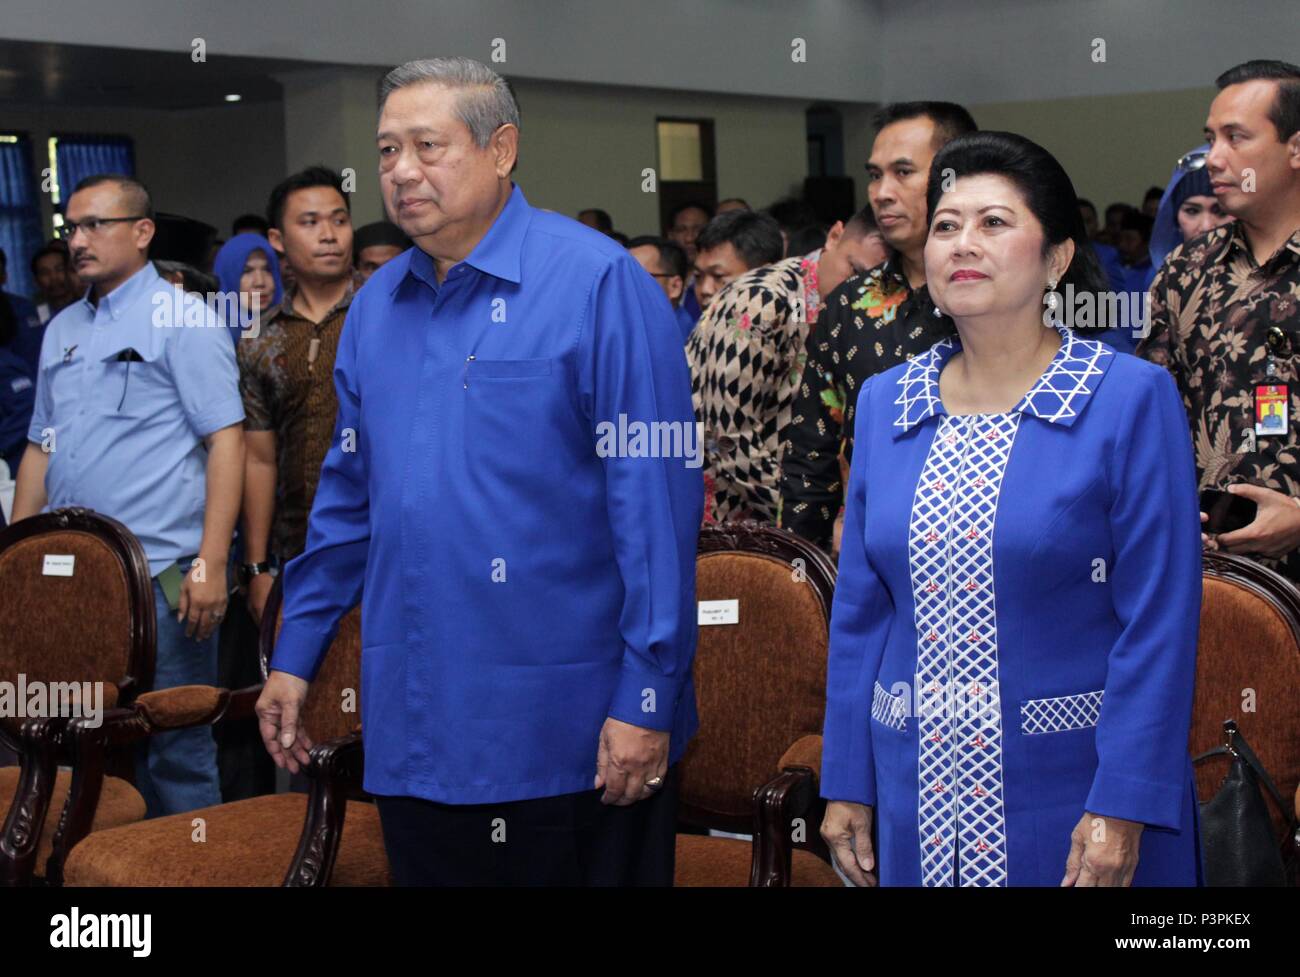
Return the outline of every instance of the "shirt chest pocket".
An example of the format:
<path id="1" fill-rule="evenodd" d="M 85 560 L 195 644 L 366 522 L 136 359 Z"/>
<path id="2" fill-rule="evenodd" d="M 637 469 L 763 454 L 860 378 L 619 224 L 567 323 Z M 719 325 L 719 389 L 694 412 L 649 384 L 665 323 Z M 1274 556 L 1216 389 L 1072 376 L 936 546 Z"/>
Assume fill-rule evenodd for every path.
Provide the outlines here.
<path id="1" fill-rule="evenodd" d="M 98 374 L 89 393 L 92 408 L 101 415 L 138 420 L 154 416 L 162 411 L 181 409 L 172 379 L 160 350 L 139 350 L 128 348 L 107 354 L 98 364 Z"/>
<path id="2" fill-rule="evenodd" d="M 495 381 L 525 380 L 551 376 L 553 360 L 549 359 L 499 360 L 481 359 L 472 359 L 467 361 L 466 380 L 467 384 L 480 380 Z"/>
<path id="3" fill-rule="evenodd" d="M 462 394 L 465 399 L 465 426 L 466 450 L 471 457 L 489 460 L 493 468 L 520 466 L 521 472 L 538 463 L 537 455 L 554 448 L 556 428 L 567 402 L 563 371 L 553 359 L 545 358 L 512 360 L 476 359 L 466 361 Z"/>

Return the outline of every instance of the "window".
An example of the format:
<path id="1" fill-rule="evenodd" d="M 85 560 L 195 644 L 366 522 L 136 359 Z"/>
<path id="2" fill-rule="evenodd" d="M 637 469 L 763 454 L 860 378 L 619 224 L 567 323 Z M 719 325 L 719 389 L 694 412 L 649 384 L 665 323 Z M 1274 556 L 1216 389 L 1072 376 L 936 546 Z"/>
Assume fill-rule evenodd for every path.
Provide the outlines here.
<path id="1" fill-rule="evenodd" d="M 699 201 L 711 206 L 717 201 L 716 169 L 713 122 L 709 119 L 658 118 L 656 123 L 660 214 L 660 224 L 666 229 L 669 215 L 681 204 Z"/>
<path id="2" fill-rule="evenodd" d="M 703 167 L 701 126 L 699 122 L 661 121 L 657 124 L 659 171 L 661 181 L 699 181 L 703 179 Z"/>
<path id="3" fill-rule="evenodd" d="M 48 143 L 48 153 L 51 183 L 51 199 L 55 209 L 53 223 L 56 228 L 63 223 L 62 213 L 68 197 L 82 179 L 95 174 L 111 173 L 135 176 L 133 144 L 129 137 L 94 135 L 63 135 L 51 136 Z"/>
<path id="4" fill-rule="evenodd" d="M 43 237 L 41 228 L 38 186 L 34 176 L 31 139 L 24 133 L 0 132 L 0 247 L 5 251 L 8 282 L 3 287 L 5 291 L 24 296 L 33 296 L 35 288 L 30 271 L 30 259 L 41 246 Z"/>

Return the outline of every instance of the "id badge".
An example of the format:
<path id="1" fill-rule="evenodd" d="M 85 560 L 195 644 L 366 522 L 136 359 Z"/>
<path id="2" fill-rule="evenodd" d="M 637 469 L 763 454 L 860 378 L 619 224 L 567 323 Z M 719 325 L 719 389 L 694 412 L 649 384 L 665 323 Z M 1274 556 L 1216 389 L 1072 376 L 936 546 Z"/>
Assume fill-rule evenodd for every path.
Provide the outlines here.
<path id="1" fill-rule="evenodd" d="M 1255 393 L 1255 432 L 1257 436 L 1285 436 L 1288 432 L 1288 384 L 1258 384 Z"/>

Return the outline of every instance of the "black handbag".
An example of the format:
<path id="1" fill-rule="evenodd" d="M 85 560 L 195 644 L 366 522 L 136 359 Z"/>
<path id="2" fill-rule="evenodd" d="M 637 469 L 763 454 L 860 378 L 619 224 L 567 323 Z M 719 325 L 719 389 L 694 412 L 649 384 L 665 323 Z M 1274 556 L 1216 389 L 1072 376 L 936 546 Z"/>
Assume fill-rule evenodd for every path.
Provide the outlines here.
<path id="1" fill-rule="evenodd" d="M 1228 755 L 1233 758 L 1228 773 L 1215 795 L 1199 807 L 1205 885 L 1214 887 L 1287 886 L 1295 883 L 1295 833 L 1297 825 L 1293 816 L 1281 843 L 1276 839 L 1266 800 L 1258 788 L 1261 781 L 1283 813 L 1290 810 L 1277 787 L 1232 720 L 1224 722 L 1225 744 L 1194 758 L 1194 765 L 1214 756 Z"/>

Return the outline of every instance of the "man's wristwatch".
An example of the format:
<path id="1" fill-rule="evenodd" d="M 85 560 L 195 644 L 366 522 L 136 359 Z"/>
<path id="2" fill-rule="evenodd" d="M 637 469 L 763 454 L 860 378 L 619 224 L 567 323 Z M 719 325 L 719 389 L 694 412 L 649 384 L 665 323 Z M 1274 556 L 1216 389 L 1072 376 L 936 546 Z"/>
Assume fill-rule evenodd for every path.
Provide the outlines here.
<path id="1" fill-rule="evenodd" d="M 272 569 L 271 564 L 266 561 L 256 563 L 244 563 L 239 566 L 239 575 L 241 583 L 247 585 L 253 577 L 262 574 L 271 573 Z"/>

